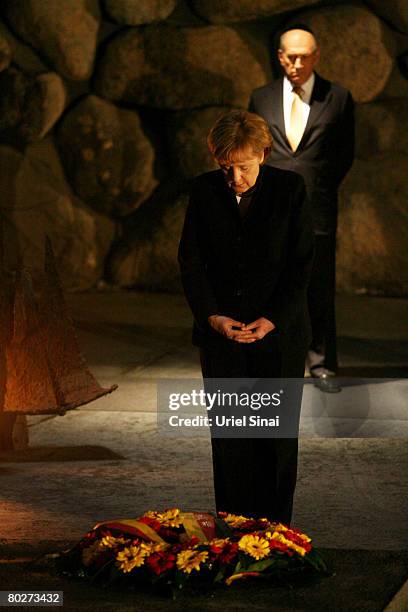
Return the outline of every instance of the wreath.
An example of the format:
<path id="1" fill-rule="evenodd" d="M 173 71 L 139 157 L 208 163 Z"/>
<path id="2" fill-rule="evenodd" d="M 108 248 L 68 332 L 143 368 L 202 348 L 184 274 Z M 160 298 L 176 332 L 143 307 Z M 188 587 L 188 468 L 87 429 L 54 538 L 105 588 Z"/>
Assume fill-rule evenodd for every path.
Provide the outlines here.
<path id="1" fill-rule="evenodd" d="M 125 584 L 135 587 L 142 584 L 170 587 L 173 591 L 182 588 L 189 583 L 224 584 L 229 586 L 239 579 L 251 577 L 280 578 L 300 573 L 319 575 L 327 574 L 327 566 L 318 551 L 312 546 L 310 537 L 295 528 L 272 522 L 265 518 L 253 518 L 221 512 L 216 516 L 202 512 L 184 512 L 176 507 L 162 512 L 150 510 L 137 519 L 124 519 L 108 521 L 97 524 L 71 549 L 60 554 L 57 560 L 60 573 L 102 583 L 106 585 Z"/>

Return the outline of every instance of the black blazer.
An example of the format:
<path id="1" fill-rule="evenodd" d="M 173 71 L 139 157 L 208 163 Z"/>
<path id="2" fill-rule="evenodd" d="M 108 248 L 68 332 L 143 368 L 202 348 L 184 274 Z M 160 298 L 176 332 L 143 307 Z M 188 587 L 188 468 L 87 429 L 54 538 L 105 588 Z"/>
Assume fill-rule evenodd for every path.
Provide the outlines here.
<path id="1" fill-rule="evenodd" d="M 249 110 L 262 116 L 268 122 L 274 141 L 272 151 L 267 164 L 299 173 L 304 179 L 311 206 L 313 221 L 315 230 L 328 233 L 335 231 L 337 223 L 337 189 L 352 164 L 354 153 L 354 104 L 350 93 L 338 84 L 332 83 L 315 74 L 315 81 L 312 93 L 310 112 L 304 133 L 297 150 L 293 152 L 286 137 L 284 123 L 283 100 L 283 78 L 257 89 L 252 93 Z"/>
<path id="2" fill-rule="evenodd" d="M 310 341 L 310 329 L 306 301 L 306 292 L 313 256 L 313 232 L 309 215 L 305 206 L 306 194 L 303 180 L 298 174 L 263 165 L 260 170 L 255 193 L 246 217 L 242 221 L 234 193 L 228 188 L 221 170 L 211 171 L 194 179 L 179 248 L 179 260 L 183 287 L 194 317 L 193 343 L 199 346 L 210 346 L 222 342 L 231 342 L 212 329 L 208 323 L 208 316 L 215 314 L 227 315 L 247 324 L 263 315 L 276 325 L 276 333 L 267 334 L 264 339 L 267 343 L 275 335 L 296 336 L 297 344 L 308 345 Z"/>

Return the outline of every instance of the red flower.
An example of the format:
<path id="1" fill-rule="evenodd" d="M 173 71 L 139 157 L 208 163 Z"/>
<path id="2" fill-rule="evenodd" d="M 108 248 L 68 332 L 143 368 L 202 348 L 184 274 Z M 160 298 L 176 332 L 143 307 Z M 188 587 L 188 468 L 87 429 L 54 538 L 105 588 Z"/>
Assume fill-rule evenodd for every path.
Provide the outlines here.
<path id="1" fill-rule="evenodd" d="M 270 540 L 269 542 L 269 546 L 271 550 L 275 550 L 278 551 L 283 552 L 291 556 L 293 555 L 293 551 L 288 548 L 288 545 L 284 543 L 277 540 Z"/>
<path id="2" fill-rule="evenodd" d="M 151 554 L 147 559 L 146 562 L 150 569 L 157 575 L 159 575 L 167 570 L 172 569 L 175 565 L 176 556 L 174 554 L 163 551 L 159 551 Z"/>
<path id="3" fill-rule="evenodd" d="M 210 547 L 210 551 L 216 555 L 220 554 L 223 550 L 226 547 L 224 546 L 220 546 L 213 544 Z"/>
<path id="4" fill-rule="evenodd" d="M 302 531 L 294 527 L 292 527 L 288 529 L 288 531 L 294 534 L 302 535 Z"/>
<path id="5" fill-rule="evenodd" d="M 227 564 L 231 562 L 237 554 L 238 552 L 238 544 L 236 543 L 227 543 L 227 544 L 223 549 L 219 557 L 219 561 L 223 564 Z"/>
<path id="6" fill-rule="evenodd" d="M 250 530 L 252 531 L 257 525 L 257 520 L 253 519 L 248 519 L 248 520 L 241 524 L 240 526 L 240 530 Z"/>
<path id="7" fill-rule="evenodd" d="M 291 529 L 286 532 L 285 532 L 284 536 L 289 540 L 295 543 L 295 544 L 304 548 L 307 553 L 311 550 L 312 546 L 310 542 L 305 541 L 304 539 L 300 537 L 301 532 L 298 530 Z"/>

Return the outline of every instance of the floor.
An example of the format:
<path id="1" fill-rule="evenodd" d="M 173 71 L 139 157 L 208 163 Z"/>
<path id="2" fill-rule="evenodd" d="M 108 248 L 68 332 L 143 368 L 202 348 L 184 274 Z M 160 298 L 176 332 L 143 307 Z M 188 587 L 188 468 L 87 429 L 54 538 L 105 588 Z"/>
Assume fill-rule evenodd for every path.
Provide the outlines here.
<path id="1" fill-rule="evenodd" d="M 119 516 L 136 516 L 147 509 L 174 506 L 199 510 L 214 508 L 209 435 L 167 437 L 157 430 L 156 407 L 156 384 L 159 379 L 199 379 L 200 373 L 196 352 L 190 344 L 190 314 L 181 296 L 157 295 L 128 292 L 95 292 L 68 296 L 67 301 L 74 320 L 81 348 L 93 373 L 102 385 L 119 384 L 118 391 L 62 416 L 29 416 L 30 449 L 24 458 L 8 457 L 0 464 L 1 499 L 0 514 L 0 539 L 10 542 L 75 539 L 98 521 Z M 310 534 L 316 544 L 327 548 L 395 550 L 406 548 L 408 541 L 408 455 L 407 446 L 408 424 L 408 300 L 339 296 L 337 305 L 340 358 L 344 389 L 337 395 L 323 394 L 311 384 L 305 384 L 301 418 L 299 472 L 295 503 L 294 524 Z"/>

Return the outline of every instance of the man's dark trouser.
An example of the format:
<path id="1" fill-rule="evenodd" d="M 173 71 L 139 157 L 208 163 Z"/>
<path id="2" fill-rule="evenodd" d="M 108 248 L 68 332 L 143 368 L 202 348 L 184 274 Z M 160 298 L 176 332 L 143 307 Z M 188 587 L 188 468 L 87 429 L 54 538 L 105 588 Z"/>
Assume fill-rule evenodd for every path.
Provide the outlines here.
<path id="1" fill-rule="evenodd" d="M 236 514 L 263 517 L 289 524 L 291 519 L 294 493 L 296 483 L 297 471 L 298 438 L 212 438 L 214 485 L 217 511 L 225 511 Z M 281 356 L 279 352 L 258 343 L 244 345 L 229 340 L 216 349 L 200 349 L 201 363 L 203 378 L 268 378 L 281 377 Z M 305 353 L 296 358 L 297 365 L 292 359 L 291 373 L 286 373 L 287 377 L 303 378 Z"/>
<path id="2" fill-rule="evenodd" d="M 321 366 L 336 373 L 337 367 L 336 326 L 335 319 L 335 274 L 336 236 L 334 232 L 329 235 L 315 235 L 315 255 L 311 278 L 308 289 L 308 305 L 312 328 L 313 341 L 310 347 L 311 351 L 308 356 L 308 364 L 311 368 Z"/>

